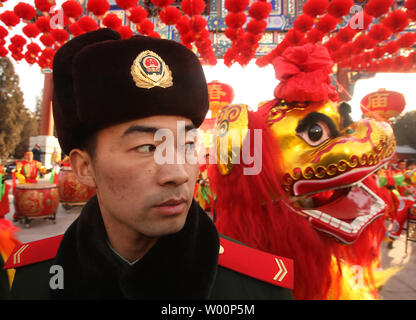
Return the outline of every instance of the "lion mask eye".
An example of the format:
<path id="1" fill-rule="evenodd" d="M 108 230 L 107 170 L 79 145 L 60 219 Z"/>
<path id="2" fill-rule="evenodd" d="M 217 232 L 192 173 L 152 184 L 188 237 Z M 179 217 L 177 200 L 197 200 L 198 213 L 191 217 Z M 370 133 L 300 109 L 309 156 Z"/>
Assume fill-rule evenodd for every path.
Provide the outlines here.
<path id="1" fill-rule="evenodd" d="M 326 124 L 322 121 L 318 121 L 318 122 L 312 124 L 306 127 L 305 130 L 296 133 L 305 141 L 305 142 L 312 146 L 317 146 L 321 144 L 330 138 L 331 134 L 330 130 Z"/>

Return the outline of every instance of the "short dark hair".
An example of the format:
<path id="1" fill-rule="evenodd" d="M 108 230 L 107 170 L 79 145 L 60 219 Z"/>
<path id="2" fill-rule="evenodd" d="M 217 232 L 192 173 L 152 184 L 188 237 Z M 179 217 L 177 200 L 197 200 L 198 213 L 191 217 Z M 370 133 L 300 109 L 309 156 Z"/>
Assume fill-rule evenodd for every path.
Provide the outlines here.
<path id="1" fill-rule="evenodd" d="M 98 132 L 94 132 L 85 137 L 82 141 L 81 146 L 80 144 L 80 149 L 86 151 L 93 161 L 95 158 L 95 151 L 96 153 L 97 142 Z"/>

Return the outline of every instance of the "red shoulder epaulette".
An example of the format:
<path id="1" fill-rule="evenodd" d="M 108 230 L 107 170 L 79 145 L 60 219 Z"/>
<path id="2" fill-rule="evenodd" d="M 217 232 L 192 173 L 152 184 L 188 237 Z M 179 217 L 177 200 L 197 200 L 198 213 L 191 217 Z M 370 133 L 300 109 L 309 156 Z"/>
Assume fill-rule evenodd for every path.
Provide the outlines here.
<path id="1" fill-rule="evenodd" d="M 17 245 L 12 252 L 4 266 L 4 269 L 17 268 L 28 265 L 48 260 L 55 258 L 58 249 L 63 236 L 62 235 L 52 237 L 23 244 Z"/>
<path id="2" fill-rule="evenodd" d="M 278 286 L 284 287 L 289 289 L 293 289 L 294 274 L 293 269 L 293 260 L 287 258 L 281 257 L 265 252 L 242 245 L 220 237 L 219 265 L 232 270 L 262 281 Z"/>

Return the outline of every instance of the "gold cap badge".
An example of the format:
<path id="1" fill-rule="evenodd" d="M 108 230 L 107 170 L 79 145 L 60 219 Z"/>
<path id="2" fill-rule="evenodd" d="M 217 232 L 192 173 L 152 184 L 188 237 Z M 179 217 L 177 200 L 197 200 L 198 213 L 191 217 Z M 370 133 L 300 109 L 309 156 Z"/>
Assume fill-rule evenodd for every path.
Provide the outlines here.
<path id="1" fill-rule="evenodd" d="M 158 86 L 164 88 L 171 87 L 173 84 L 173 80 L 171 72 L 169 68 L 165 63 L 162 58 L 152 51 L 147 50 L 140 53 L 134 61 L 131 68 L 131 73 L 135 82 L 137 87 L 141 88 L 145 88 L 149 89 Z"/>

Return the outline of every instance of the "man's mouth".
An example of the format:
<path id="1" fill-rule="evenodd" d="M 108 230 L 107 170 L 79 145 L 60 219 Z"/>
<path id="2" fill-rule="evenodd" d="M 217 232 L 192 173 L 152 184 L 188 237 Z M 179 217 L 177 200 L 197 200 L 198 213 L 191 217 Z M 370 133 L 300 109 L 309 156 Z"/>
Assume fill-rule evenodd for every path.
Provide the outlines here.
<path id="1" fill-rule="evenodd" d="M 183 198 L 171 198 L 155 206 L 154 207 L 159 214 L 166 216 L 172 216 L 181 214 L 185 210 L 187 202 L 185 198 L 181 197 Z"/>
<path id="2" fill-rule="evenodd" d="M 313 227 L 318 230 L 331 235 L 343 243 L 350 244 L 354 242 L 360 235 L 363 230 L 373 221 L 384 214 L 385 202 L 379 197 L 367 186 L 362 182 L 358 182 L 351 185 L 335 190 L 329 190 L 311 195 L 307 197 L 298 197 L 297 202 L 299 207 L 295 209 L 301 215 L 306 216 Z"/>

